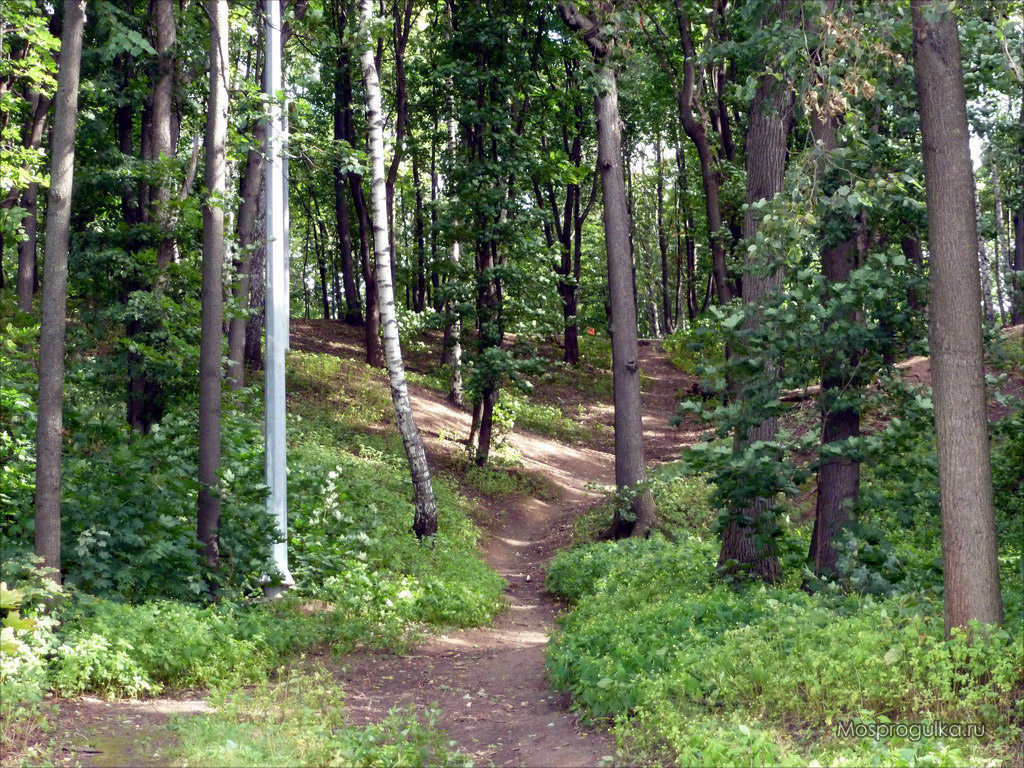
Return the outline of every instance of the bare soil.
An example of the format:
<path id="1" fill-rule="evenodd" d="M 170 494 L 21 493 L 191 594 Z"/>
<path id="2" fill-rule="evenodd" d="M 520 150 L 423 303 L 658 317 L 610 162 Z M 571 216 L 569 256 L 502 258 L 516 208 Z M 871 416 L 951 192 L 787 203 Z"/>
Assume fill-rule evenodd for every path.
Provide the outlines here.
<path id="1" fill-rule="evenodd" d="M 486 559 L 507 581 L 507 607 L 492 626 L 433 635 L 402 658 L 362 652 L 331 663 L 346 687 L 348 713 L 355 724 L 379 721 L 395 706 L 440 707 L 440 724 L 463 751 L 474 756 L 479 763 L 500 766 L 592 766 L 615 751 L 613 740 L 601 724 L 584 725 L 569 710 L 569 696 L 550 691 L 544 669 L 544 648 L 564 607 L 544 591 L 545 565 L 570 540 L 573 520 L 602 500 L 601 488 L 614 483 L 614 459 L 607 441 L 597 434 L 590 445 L 565 445 L 547 437 L 518 431 L 507 439 L 523 459 L 524 471 L 545 477 L 546 498 L 479 499 L 486 535 L 482 547 Z M 202 697 L 178 698 L 168 696 L 142 701 L 106 701 L 90 697 L 59 701 L 60 711 L 52 720 L 54 733 L 34 735 L 28 743 L 43 747 L 53 764 L 89 767 L 170 765 L 176 736 L 165 727 L 171 715 L 209 711 Z M 675 459 L 683 445 L 692 443 L 699 428 L 675 429 L 667 425 L 677 406 L 676 391 L 687 383 L 663 357 L 658 342 L 644 342 L 639 363 L 649 381 L 644 394 L 644 424 L 650 463 Z M 470 416 L 434 392 L 412 386 L 411 395 L 417 419 L 432 458 L 442 461 L 451 448 L 450 434 L 468 435 Z M 295 322 L 292 338 L 293 348 L 355 358 L 361 357 L 359 332 L 329 321 Z M 611 404 L 598 397 L 586 404 L 586 418 L 611 424 Z M 430 361 L 425 355 L 410 367 L 426 369 Z M 11 751 L 2 763 L 15 764 L 20 758 Z"/>

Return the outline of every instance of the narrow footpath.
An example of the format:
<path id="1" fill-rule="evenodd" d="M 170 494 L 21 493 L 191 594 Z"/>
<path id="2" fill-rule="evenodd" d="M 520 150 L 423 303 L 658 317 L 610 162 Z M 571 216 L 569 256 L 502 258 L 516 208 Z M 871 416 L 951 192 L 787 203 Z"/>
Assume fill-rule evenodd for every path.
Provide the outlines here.
<path id="1" fill-rule="evenodd" d="M 603 728 L 584 728 L 568 710 L 568 697 L 550 692 L 544 668 L 545 646 L 562 608 L 543 588 L 546 563 L 569 541 L 573 520 L 602 499 L 594 485 L 611 485 L 614 480 L 614 455 L 517 430 L 507 440 L 523 458 L 524 469 L 545 476 L 558 494 L 552 501 L 524 497 L 514 504 L 485 505 L 485 511 L 495 517 L 483 549 L 487 560 L 508 582 L 508 606 L 491 627 L 457 631 L 429 639 L 402 658 L 360 654 L 348 658 L 344 678 L 350 716 L 358 723 L 378 721 L 393 707 L 437 705 L 441 711 L 439 723 L 462 750 L 484 765 L 549 767 L 592 766 L 614 751 L 614 742 Z M 641 367 L 649 380 L 644 395 L 644 423 L 650 463 L 672 460 L 694 436 L 667 426 L 676 405 L 680 376 L 664 358 L 659 344 L 641 346 Z M 411 395 L 418 424 L 428 443 L 443 433 L 469 434 L 469 416 L 433 392 L 414 388 Z"/>

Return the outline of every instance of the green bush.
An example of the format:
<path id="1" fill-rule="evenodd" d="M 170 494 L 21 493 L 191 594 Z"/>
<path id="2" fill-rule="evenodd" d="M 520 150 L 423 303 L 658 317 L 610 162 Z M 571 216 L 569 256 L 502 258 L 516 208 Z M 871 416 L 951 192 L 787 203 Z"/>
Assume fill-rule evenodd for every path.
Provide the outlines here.
<path id="1" fill-rule="evenodd" d="M 51 685 L 65 697 L 91 691 L 109 697 L 157 694 L 165 687 L 209 686 L 229 681 L 250 682 L 261 678 L 282 661 L 300 650 L 330 641 L 340 634 L 341 614 L 327 613 L 307 615 L 299 611 L 295 601 L 245 607 L 228 603 L 208 607 L 169 601 L 152 601 L 140 606 L 83 598 L 64 618 L 64 630 L 51 667 Z"/>
<path id="2" fill-rule="evenodd" d="M 711 582 L 718 542 L 683 536 L 676 544 L 657 536 L 646 540 L 588 544 L 558 554 L 548 569 L 548 588 L 576 605 L 548 647 L 548 668 L 553 687 L 571 692 L 576 706 L 590 717 L 616 717 L 618 732 L 636 759 L 692 765 L 749 764 L 808 764 L 951 765 L 989 761 L 1008 750 L 1009 725 L 1020 717 L 1019 691 L 1024 662 L 1024 631 L 1019 583 L 1005 585 L 1006 625 L 969 645 L 962 634 L 948 641 L 944 637 L 941 597 L 928 592 L 906 590 L 889 599 L 857 595 L 830 588 L 811 595 L 795 587 L 735 586 Z M 985 723 L 989 735 L 954 745 L 934 740 L 863 743 L 832 737 L 837 721 L 854 719 Z M 899 540 L 899 546 L 938 546 L 934 539 Z"/>
<path id="3" fill-rule="evenodd" d="M 290 516 L 290 563 L 298 594 L 332 602 L 361 622 L 369 636 L 397 638 L 414 622 L 438 625 L 470 626 L 488 623 L 503 605 L 504 581 L 485 563 L 475 547 L 480 533 L 469 518 L 467 504 L 440 478 L 433 478 L 438 506 L 439 534 L 422 543 L 410 532 L 414 511 L 408 468 L 399 443 L 395 445 L 359 438 L 358 455 L 332 444 L 330 425 L 309 417 L 290 426 L 296 447 L 292 452 L 289 478 Z"/>
<path id="4" fill-rule="evenodd" d="M 704 315 L 668 335 L 663 341 L 663 348 L 674 366 L 685 373 L 695 375 L 699 373 L 698 367 L 704 365 L 718 366 L 725 361 L 725 340 L 717 321 L 709 315 Z"/>

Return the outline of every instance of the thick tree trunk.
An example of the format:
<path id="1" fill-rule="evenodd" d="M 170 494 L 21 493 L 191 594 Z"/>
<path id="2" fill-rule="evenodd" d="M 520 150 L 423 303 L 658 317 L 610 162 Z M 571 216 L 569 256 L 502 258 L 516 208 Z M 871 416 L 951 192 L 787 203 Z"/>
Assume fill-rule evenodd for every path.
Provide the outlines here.
<path id="1" fill-rule="evenodd" d="M 783 189 L 787 140 L 792 121 L 792 94 L 769 74 L 762 77 L 750 109 L 750 120 L 746 138 L 747 176 L 746 202 L 748 206 L 763 200 L 770 200 Z M 731 510 L 732 519 L 724 531 L 719 567 L 773 582 L 779 577 L 779 562 L 774 548 L 773 535 L 776 529 L 771 498 L 754 498 L 744 507 Z M 760 305 L 781 289 L 783 260 L 781 254 L 772 253 L 763 246 L 754 254 L 746 254 L 743 301 L 749 310 L 743 322 L 746 330 L 755 331 L 760 325 Z M 737 430 L 735 443 L 737 453 L 755 442 L 774 440 L 778 429 L 777 418 L 770 417 L 744 431 Z M 743 224 L 743 237 L 748 242 L 753 242 L 760 225 L 760 215 L 748 207 Z M 776 379 L 779 371 L 771 364 L 766 364 L 760 376 L 767 379 Z"/>
<path id="2" fill-rule="evenodd" d="M 561 15 L 568 26 L 581 33 L 599 64 L 599 80 L 604 86 L 594 97 L 598 143 L 598 170 L 601 180 L 604 204 L 605 241 L 607 253 L 611 312 L 616 486 L 620 493 L 633 493 L 628 516 L 617 508 L 610 535 L 617 537 L 646 535 L 656 523 L 656 509 L 650 492 L 643 487 L 646 480 L 638 355 L 636 306 L 633 293 L 632 260 L 622 156 L 620 120 L 617 85 L 617 72 L 605 62 L 611 50 L 609 44 L 600 39 L 599 23 L 585 17 L 572 5 L 559 4 Z"/>
<path id="3" fill-rule="evenodd" d="M 50 143 L 50 186 L 47 209 L 40 349 L 39 384 L 37 405 L 35 519 L 35 554 L 41 558 L 45 567 L 55 569 L 54 579 L 61 581 L 61 448 L 62 444 L 66 330 L 67 263 L 70 235 L 70 220 L 82 42 L 86 0 L 65 0 L 53 128 Z"/>
<path id="4" fill-rule="evenodd" d="M 380 300 L 380 315 L 389 380 L 398 428 L 403 440 L 415 492 L 415 514 L 413 529 L 419 538 L 437 533 L 437 509 L 424 449 L 411 409 L 400 346 L 390 265 L 385 184 L 383 123 L 380 88 L 372 47 L 368 44 L 360 54 L 366 103 L 366 115 L 372 171 L 373 228 L 377 281 Z M 360 0 L 360 18 L 362 31 L 370 37 L 373 20 L 373 0 Z"/>
<path id="5" fill-rule="evenodd" d="M 197 532 L 207 566 L 216 570 L 220 563 L 219 532 L 221 509 L 218 474 L 221 462 L 221 365 L 223 341 L 223 307 L 224 215 L 222 198 L 226 190 L 226 164 L 228 93 L 228 60 L 229 28 L 227 0 L 214 0 L 209 9 L 210 37 L 210 87 L 207 107 L 205 180 L 208 194 L 203 209 L 202 299 L 199 386 L 199 480 Z"/>
<path id="6" fill-rule="evenodd" d="M 814 563 L 815 574 L 819 576 L 834 576 L 838 554 L 834 546 L 837 537 L 848 521 L 851 509 L 859 499 L 860 463 L 846 456 L 830 456 L 822 461 L 817 474 L 816 515 L 809 556 Z M 844 370 L 849 370 L 850 360 L 825 360 L 822 367 L 821 418 L 822 431 L 821 442 L 823 448 L 831 443 L 842 443 L 860 437 L 859 410 L 841 402 L 851 397 L 854 384 Z M 825 249 L 822 254 L 822 271 L 828 283 L 846 282 L 857 263 L 857 250 L 855 240 L 849 239 Z"/>
<path id="7" fill-rule="evenodd" d="M 859 499 L 860 463 L 844 455 L 828 455 L 822 459 L 817 472 L 816 514 L 809 552 L 816 576 L 835 576 L 838 553 L 835 547 L 836 539 L 848 522 L 851 510 Z M 853 379 L 862 350 L 858 349 L 852 355 L 841 349 L 836 352 L 827 349 L 822 361 L 820 406 L 822 451 L 831 444 L 848 443 L 860 435 L 860 411 L 849 401 L 857 394 L 860 384 Z M 839 231 L 821 252 L 822 274 L 828 287 L 846 282 L 858 263 L 859 254 L 856 235 L 850 232 L 856 222 L 839 218 L 825 223 L 823 229 L 832 232 Z M 825 112 L 811 114 L 811 134 L 816 143 L 820 143 L 822 153 L 830 153 L 837 149 L 837 134 L 841 117 Z M 854 312 L 845 313 L 845 321 L 858 322 Z M 819 169 L 825 169 L 824 154 Z M 834 2 L 826 6 L 830 12 L 834 7 Z"/>
<path id="8" fill-rule="evenodd" d="M 942 523 L 946 631 L 966 627 L 972 619 L 984 624 L 1001 624 L 1003 617 L 1000 589 L 987 425 L 974 196 L 975 192 L 958 35 L 954 14 L 936 0 L 912 0 L 914 39 L 914 66 L 920 105 L 930 250 L 930 340 Z"/>
<path id="9" fill-rule="evenodd" d="M 621 491 L 638 491 L 631 505 L 633 520 L 629 520 L 617 510 L 614 525 L 616 536 L 645 535 L 656 522 L 654 503 L 649 491 L 639 487 L 646 481 L 636 318 L 632 273 L 632 257 L 629 247 L 629 219 L 627 214 L 621 150 L 621 129 L 618 104 L 617 73 L 605 66 L 600 78 L 607 84 L 607 89 L 595 97 L 598 144 L 598 169 L 601 176 L 604 205 L 604 217 L 612 319 L 613 378 L 616 486 Z"/>

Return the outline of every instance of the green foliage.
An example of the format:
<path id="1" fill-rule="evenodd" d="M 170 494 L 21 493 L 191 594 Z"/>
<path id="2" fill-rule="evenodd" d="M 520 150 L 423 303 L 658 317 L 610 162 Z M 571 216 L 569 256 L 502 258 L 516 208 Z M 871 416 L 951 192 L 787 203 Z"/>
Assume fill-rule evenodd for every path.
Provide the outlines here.
<path id="1" fill-rule="evenodd" d="M 19 731 L 24 731 L 40 714 L 42 701 L 47 690 L 46 658 L 54 652 L 59 643 L 55 633 L 59 620 L 46 608 L 58 605 L 63 597 L 63 590 L 52 580 L 52 572 L 39 566 L 39 559 L 34 556 L 6 559 L 0 565 L 0 614 L 2 618 L 0 634 L 0 737 L 8 744 Z"/>
<path id="2" fill-rule="evenodd" d="M 699 366 L 720 366 L 725 360 L 725 339 L 718 324 L 708 315 L 702 315 L 663 339 L 663 348 L 673 365 L 683 372 L 693 375 L 699 374 Z"/>
<path id="3" fill-rule="evenodd" d="M 315 765 L 374 766 L 472 766 L 471 760 L 458 752 L 437 727 L 437 711 L 429 709 L 420 714 L 411 709 L 393 710 L 381 722 L 358 727 L 349 724 L 345 715 L 343 690 L 325 670 L 295 667 L 283 671 L 276 682 L 262 682 L 243 693 L 225 688 L 214 695 L 215 712 L 178 721 L 175 725 L 181 739 L 180 756 L 189 765 L 226 767 Z"/>
<path id="4" fill-rule="evenodd" d="M 138 606 L 82 597 L 63 618 L 65 628 L 51 668 L 51 685 L 65 697 L 91 691 L 108 697 L 156 694 L 165 688 L 209 686 L 224 683 L 237 684 L 259 680 L 288 657 L 301 650 L 332 641 L 338 635 L 344 620 L 340 613 L 324 612 L 305 615 L 296 600 L 257 606 L 222 603 L 210 608 L 170 601 L 154 601 Z"/>
<path id="5" fill-rule="evenodd" d="M 362 431 L 371 419 L 391 421 L 391 407 L 385 381 L 368 367 L 322 355 L 293 354 L 289 359 L 289 378 L 297 384 L 297 412 L 304 415 L 289 422 L 289 436 L 294 447 L 290 454 L 290 565 L 300 594 L 337 604 L 376 643 L 392 644 L 417 623 L 466 626 L 488 623 L 503 605 L 503 581 L 484 562 L 475 548 L 479 533 L 468 516 L 468 506 L 442 478 L 434 477 L 440 532 L 429 542 L 419 542 L 410 532 L 414 511 L 407 463 L 398 436 L 367 435 Z"/>
<path id="6" fill-rule="evenodd" d="M 548 670 L 554 687 L 572 692 L 575 704 L 590 717 L 615 717 L 619 736 L 634 760 L 701 765 L 738 764 L 945 765 L 990 761 L 1009 752 L 1014 735 L 1007 724 L 1020 717 L 1019 682 L 1024 666 L 1021 582 L 1012 575 L 1021 558 L 1015 529 L 1001 534 L 1006 625 L 971 645 L 962 633 L 945 640 L 941 600 L 930 567 L 940 553 L 937 520 L 919 515 L 910 524 L 894 525 L 892 509 L 882 506 L 872 513 L 872 524 L 887 529 L 889 537 L 875 540 L 890 559 L 901 564 L 901 577 L 877 596 L 846 593 L 833 584 L 808 595 L 797 586 L 729 585 L 712 581 L 718 546 L 716 541 L 684 534 L 674 543 L 657 536 L 645 540 L 587 544 L 558 554 L 548 568 L 548 589 L 575 605 L 548 648 Z M 939 739 L 853 739 L 836 734 L 837 723 L 846 722 L 972 722 L 985 724 L 987 734 L 953 743 Z M 872 556 L 862 551 L 847 554 L 861 569 Z M 796 542 L 802 554 L 793 565 L 800 566 L 807 543 Z M 866 569 L 881 578 L 886 571 L 876 565 Z"/>

